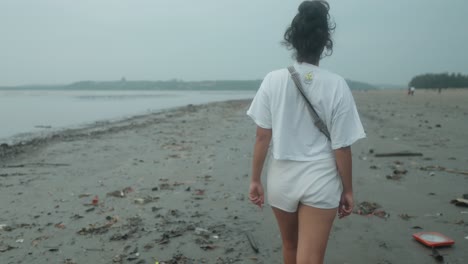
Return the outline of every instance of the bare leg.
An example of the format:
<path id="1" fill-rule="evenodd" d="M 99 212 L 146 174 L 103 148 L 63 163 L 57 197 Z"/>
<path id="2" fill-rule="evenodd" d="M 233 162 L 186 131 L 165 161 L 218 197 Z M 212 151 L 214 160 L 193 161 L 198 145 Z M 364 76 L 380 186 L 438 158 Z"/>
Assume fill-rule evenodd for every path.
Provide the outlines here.
<path id="1" fill-rule="evenodd" d="M 287 212 L 274 207 L 272 207 L 274 213 L 276 217 L 281 234 L 282 240 L 282 246 L 284 262 L 286 264 L 296 264 L 297 247 L 298 237 L 298 212 L 293 213 Z"/>
<path id="2" fill-rule="evenodd" d="M 331 228 L 335 217 L 337 213 L 337 209 L 320 209 L 300 204 L 298 211 L 298 235 L 297 264 L 323 264 L 327 244 Z"/>

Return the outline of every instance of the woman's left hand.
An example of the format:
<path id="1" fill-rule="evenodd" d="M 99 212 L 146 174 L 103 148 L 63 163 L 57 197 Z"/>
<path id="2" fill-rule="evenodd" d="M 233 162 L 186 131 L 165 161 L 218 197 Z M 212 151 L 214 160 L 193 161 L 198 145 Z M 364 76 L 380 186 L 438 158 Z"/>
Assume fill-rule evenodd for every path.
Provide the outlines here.
<path id="1" fill-rule="evenodd" d="M 252 181 L 250 184 L 249 193 L 249 198 L 252 203 L 262 208 L 262 207 L 264 203 L 264 191 L 261 182 L 256 182 Z"/>

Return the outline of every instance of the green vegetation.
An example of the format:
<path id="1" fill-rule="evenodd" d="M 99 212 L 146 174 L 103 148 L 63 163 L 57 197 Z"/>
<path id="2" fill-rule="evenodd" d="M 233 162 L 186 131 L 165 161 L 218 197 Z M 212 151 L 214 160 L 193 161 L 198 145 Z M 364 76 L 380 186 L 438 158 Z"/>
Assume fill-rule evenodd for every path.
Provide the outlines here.
<path id="1" fill-rule="evenodd" d="M 38 85 L 34 85 L 11 87 L 0 87 L 0 90 L 115 90 L 183 90 L 215 90 L 219 91 L 228 90 L 257 90 L 261 83 L 261 80 L 233 80 L 211 81 L 181 81 L 177 80 L 165 81 L 130 81 L 122 80 L 120 81 L 105 81 L 101 82 L 89 81 L 82 81 L 67 85 L 58 85 L 52 86 Z M 347 80 L 348 84 L 352 90 L 363 90 L 376 89 L 376 87 L 366 83 Z"/>
<path id="2" fill-rule="evenodd" d="M 413 78 L 409 83 L 409 87 L 422 88 L 468 88 L 468 75 L 463 75 L 459 73 L 455 74 L 456 73 L 442 73 L 440 74 L 427 74 L 419 75 Z"/>

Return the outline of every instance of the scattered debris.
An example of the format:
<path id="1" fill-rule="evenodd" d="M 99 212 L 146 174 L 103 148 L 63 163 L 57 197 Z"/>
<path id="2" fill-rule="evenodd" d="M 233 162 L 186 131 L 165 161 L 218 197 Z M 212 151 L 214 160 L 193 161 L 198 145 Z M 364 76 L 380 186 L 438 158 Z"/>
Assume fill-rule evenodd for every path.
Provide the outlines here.
<path id="1" fill-rule="evenodd" d="M 127 187 L 122 190 L 118 190 L 107 193 L 107 194 L 105 195 L 119 198 L 123 198 L 126 197 L 128 193 L 130 193 L 134 191 L 132 187 Z"/>
<path id="2" fill-rule="evenodd" d="M 188 258 L 181 254 L 175 254 L 170 260 L 160 261 L 156 261 L 156 263 L 163 264 L 182 264 L 195 263 L 197 262 L 193 259 Z"/>
<path id="3" fill-rule="evenodd" d="M 41 236 L 37 238 L 32 241 L 31 244 L 34 248 L 35 247 L 40 243 L 38 242 L 45 240 L 49 238 L 49 236 Z"/>
<path id="4" fill-rule="evenodd" d="M 407 214 L 399 214 L 399 217 L 404 220 L 407 221 L 410 219 L 415 217 L 416 216 L 411 216 Z"/>
<path id="5" fill-rule="evenodd" d="M 388 218 L 390 215 L 386 212 L 383 210 L 376 210 L 380 208 L 381 208 L 379 204 L 375 203 L 368 202 L 364 201 L 366 202 L 361 202 L 358 206 L 359 209 L 356 212 L 357 214 L 362 215 L 370 216 L 372 215 L 377 216 L 384 219 Z"/>
<path id="6" fill-rule="evenodd" d="M 206 229 L 198 227 L 196 227 L 195 230 L 195 234 L 206 237 L 209 237 L 210 235 L 210 231 Z"/>
<path id="7" fill-rule="evenodd" d="M 254 251 L 255 253 L 259 253 L 259 249 L 257 245 L 257 243 L 255 239 L 251 233 L 246 233 L 246 236 L 251 247 Z"/>
<path id="8" fill-rule="evenodd" d="M 12 249 L 16 249 L 16 247 L 13 247 L 9 245 L 5 245 L 1 243 L 0 244 L 0 251 L 1 253 L 12 250 Z"/>
<path id="9" fill-rule="evenodd" d="M 386 178 L 390 180 L 395 180 L 397 181 L 401 179 L 402 178 L 401 174 L 394 174 L 392 175 L 386 175 Z"/>
<path id="10" fill-rule="evenodd" d="M 448 169 L 444 167 L 440 166 L 428 166 L 424 167 L 421 167 L 420 170 L 427 171 L 433 171 L 435 170 L 442 171 L 450 173 L 466 175 L 468 175 L 468 171 L 461 171 L 452 169 Z"/>
<path id="11" fill-rule="evenodd" d="M 95 206 L 97 206 L 99 202 L 99 199 L 97 195 L 93 198 L 93 199 L 91 204 Z"/>
<path id="12" fill-rule="evenodd" d="M 361 203 L 357 206 L 359 207 L 358 214 L 365 215 L 372 214 L 376 209 L 380 208 L 380 205 L 376 203 L 373 203 L 367 202 L 366 201 Z"/>
<path id="13" fill-rule="evenodd" d="M 196 189 L 194 193 L 196 195 L 204 195 L 205 191 L 206 190 L 200 189 Z"/>
<path id="14" fill-rule="evenodd" d="M 378 157 L 404 157 L 419 156 L 423 156 L 423 154 L 422 153 L 414 152 L 395 152 L 391 153 L 377 153 L 373 156 Z"/>
<path id="15" fill-rule="evenodd" d="M 443 215 L 443 213 L 436 213 L 434 214 L 425 214 L 425 216 L 430 217 L 438 217 Z"/>
<path id="16" fill-rule="evenodd" d="M 112 217 L 112 219 L 105 224 L 100 226 L 93 225 L 89 225 L 89 227 L 85 228 L 83 228 L 77 232 L 79 235 L 98 234 L 103 234 L 107 232 L 108 232 L 109 228 L 113 225 L 118 221 L 118 218 L 116 217 Z"/>
<path id="17" fill-rule="evenodd" d="M 451 203 L 457 206 L 459 206 L 468 207 L 468 199 L 460 198 L 455 199 L 451 200 Z"/>
<path id="18" fill-rule="evenodd" d="M 144 198 L 138 198 L 134 199 L 134 203 L 143 205 L 149 203 L 154 202 L 160 199 L 158 198 L 160 197 L 154 197 L 148 196 Z"/>
<path id="19" fill-rule="evenodd" d="M 410 228 L 414 229 L 424 229 L 422 227 L 418 226 L 414 226 Z"/>
<path id="20" fill-rule="evenodd" d="M 436 260 L 440 262 L 444 261 L 444 257 L 439 253 L 437 249 L 433 247 L 432 249 L 432 253 L 431 256 L 433 256 Z"/>
<path id="21" fill-rule="evenodd" d="M 62 223 L 58 223 L 54 225 L 56 228 L 61 229 L 65 229 L 65 225 Z"/>
<path id="22" fill-rule="evenodd" d="M 81 194 L 77 197 L 81 198 L 88 197 L 92 195 L 91 193 L 83 193 L 85 194 Z"/>

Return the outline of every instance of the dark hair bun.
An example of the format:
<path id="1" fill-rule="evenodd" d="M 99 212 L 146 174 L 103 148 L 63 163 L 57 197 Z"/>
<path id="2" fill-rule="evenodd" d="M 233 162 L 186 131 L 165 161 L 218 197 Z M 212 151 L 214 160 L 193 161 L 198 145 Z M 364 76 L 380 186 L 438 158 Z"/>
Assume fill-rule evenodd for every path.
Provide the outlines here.
<path id="1" fill-rule="evenodd" d="M 333 47 L 333 42 L 331 38 L 331 34 L 335 27 L 330 21 L 329 11 L 330 7 L 326 1 L 317 0 L 315 1 L 305 1 L 299 5 L 298 13 L 294 18 L 290 26 L 286 31 L 284 35 L 284 44 L 289 48 L 296 50 L 296 59 L 299 61 L 318 61 L 325 50 L 326 50 L 325 55 L 331 55 Z"/>

